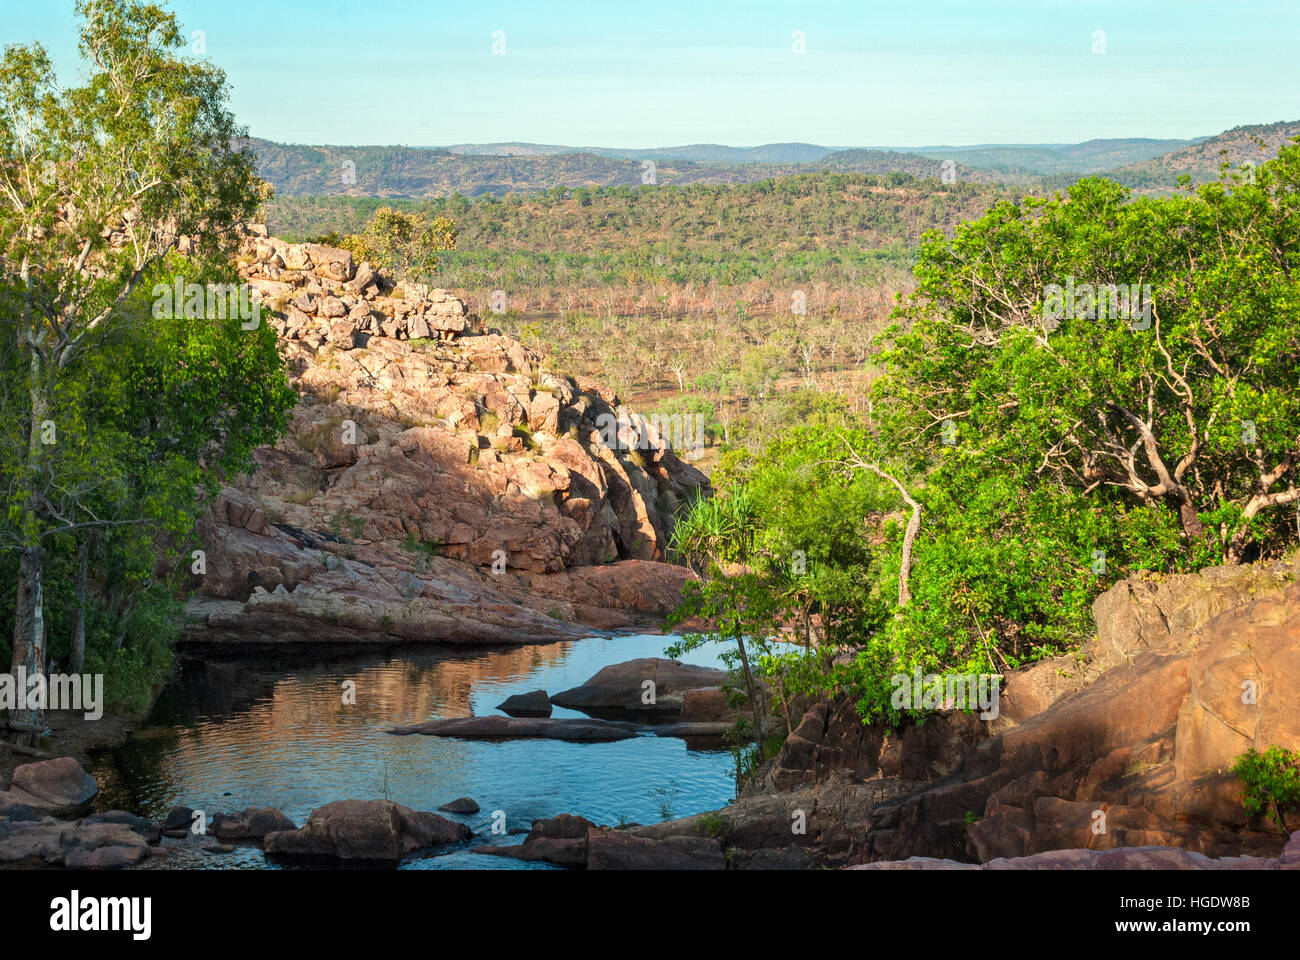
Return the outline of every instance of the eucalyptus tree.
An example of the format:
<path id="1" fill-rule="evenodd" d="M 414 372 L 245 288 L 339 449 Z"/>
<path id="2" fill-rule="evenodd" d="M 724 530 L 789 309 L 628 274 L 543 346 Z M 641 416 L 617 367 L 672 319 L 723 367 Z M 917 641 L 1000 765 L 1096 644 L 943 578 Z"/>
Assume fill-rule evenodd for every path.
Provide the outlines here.
<path id="1" fill-rule="evenodd" d="M 248 444 L 273 435 L 290 400 L 266 327 L 221 348 L 164 328 L 149 309 L 148 289 L 183 243 L 191 263 L 228 264 L 237 224 L 252 217 L 261 201 L 251 156 L 231 145 L 243 133 L 226 107 L 227 87 L 221 70 L 181 55 L 186 42 L 174 16 L 155 4 L 128 0 L 77 0 L 84 82 L 61 87 L 48 54 L 40 44 L 8 46 L 0 63 L 0 277 L 6 373 L 3 472 L 7 507 L 0 543 L 18 554 L 12 655 L 14 671 L 43 672 L 45 661 L 44 568 L 52 543 L 145 524 L 144 502 L 130 492 L 165 474 L 182 500 L 192 500 L 201 472 L 230 466 L 248 454 Z M 40 713 L 23 709 L 15 725 L 36 734 Z M 165 471 L 186 458 L 201 469 Z"/>

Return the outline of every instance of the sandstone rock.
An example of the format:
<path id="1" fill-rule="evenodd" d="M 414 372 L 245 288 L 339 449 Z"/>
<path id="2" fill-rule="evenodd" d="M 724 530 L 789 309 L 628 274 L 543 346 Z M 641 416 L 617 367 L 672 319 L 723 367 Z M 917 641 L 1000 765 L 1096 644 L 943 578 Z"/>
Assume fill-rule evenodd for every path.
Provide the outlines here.
<path id="1" fill-rule="evenodd" d="M 603 668 L 583 685 L 552 695 L 551 702 L 557 705 L 578 710 L 594 715 L 623 716 L 680 716 L 685 691 L 697 687 L 718 686 L 726 677 L 725 671 L 659 658 L 641 658 Z"/>
<path id="2" fill-rule="evenodd" d="M 355 269 L 352 256 L 349 251 L 317 244 L 305 244 L 304 251 L 310 259 L 311 267 L 320 275 L 337 282 L 345 282 L 352 279 Z"/>
<path id="3" fill-rule="evenodd" d="M 600 446 L 593 420 L 617 400 L 611 391 L 536 371 L 542 358 L 512 338 L 497 335 L 462 337 L 473 319 L 454 293 L 411 285 L 395 288 L 367 263 L 345 281 L 322 271 L 322 264 L 347 262 L 338 251 L 253 237 L 254 270 L 270 274 L 277 257 L 286 262 L 276 281 L 300 299 L 274 320 L 293 385 L 303 397 L 282 443 L 256 451 L 257 470 L 240 480 L 201 523 L 210 572 L 192 585 L 198 590 L 185 640 L 235 641 L 238 631 L 272 642 L 364 639 L 477 643 L 538 642 L 586 635 L 592 631 L 651 627 L 676 606 L 689 571 L 663 562 L 675 507 L 707 486 L 707 479 L 666 450 L 649 450 L 642 465 Z M 438 546 L 417 574 L 406 542 L 411 538 Z M 509 575 L 485 580 L 464 564 L 490 569 L 504 551 Z M 345 419 L 357 425 L 356 443 L 343 443 L 339 426 Z M 412 346 L 402 339 L 427 333 L 430 342 Z M 554 435 L 577 425 L 576 437 Z M 245 602 L 243 610 L 214 600 Z"/>
<path id="4" fill-rule="evenodd" d="M 1165 847 L 1122 847 L 1104 851 L 1085 849 L 1059 849 L 1016 858 L 997 858 L 981 865 L 939 858 L 915 857 L 902 861 L 879 861 L 849 866 L 850 870 L 1115 870 L 1212 870 L 1217 871 L 1293 869 L 1284 858 L 1230 857 L 1212 859 L 1194 851 Z"/>
<path id="5" fill-rule="evenodd" d="M 377 276 L 371 264 L 367 261 L 363 261 L 356 269 L 353 278 L 344 284 L 345 289 L 354 295 L 360 295 L 375 282 Z"/>
<path id="6" fill-rule="evenodd" d="M 194 823 L 194 812 L 192 808 L 182 806 L 174 808 L 170 811 L 162 826 L 162 835 L 174 838 L 180 838 L 191 834 Z"/>
<path id="7" fill-rule="evenodd" d="M 721 686 L 691 688 L 686 690 L 683 697 L 682 722 L 697 723 L 731 723 L 735 721 L 737 710 L 728 705 L 726 694 Z"/>
<path id="8" fill-rule="evenodd" d="M 297 830 L 271 833 L 265 837 L 264 848 L 269 855 L 330 858 L 344 860 L 396 862 L 416 850 L 435 845 L 463 842 L 471 836 L 469 828 L 431 813 L 415 811 L 387 800 L 345 800 L 332 803 L 313 811 L 304 827 Z"/>
<path id="9" fill-rule="evenodd" d="M 313 265 L 310 254 L 303 244 L 289 244 L 281 254 L 288 270 L 303 271 L 310 270 Z"/>
<path id="10" fill-rule="evenodd" d="M 261 839 L 273 832 L 297 830 L 296 825 L 284 814 L 272 807 L 260 808 L 249 807 L 240 812 L 229 814 L 215 814 L 209 826 L 210 832 L 220 840 L 242 840 Z"/>
<path id="11" fill-rule="evenodd" d="M 157 826 L 124 811 L 112 811 L 71 822 L 60 822 L 47 817 L 38 820 L 19 822 L 0 820 L 0 866 L 64 866 L 74 869 L 99 869 L 125 867 L 137 863 L 149 855 L 150 845 L 158 843 L 159 833 Z"/>
<path id="12" fill-rule="evenodd" d="M 24 764 L 15 769 L 8 797 L 8 802 L 25 805 L 51 816 L 70 816 L 88 809 L 98 792 L 98 786 L 94 778 L 83 770 L 75 759 L 63 757 Z"/>
<path id="13" fill-rule="evenodd" d="M 438 810 L 460 814 L 471 814 L 479 812 L 480 808 L 478 804 L 472 798 L 466 797 L 462 797 L 447 803 L 440 806 Z"/>
<path id="14" fill-rule="evenodd" d="M 587 863 L 587 833 L 597 825 L 584 818 L 567 814 L 561 814 L 554 818 L 534 820 L 531 828 L 522 846 L 478 848 L 475 852 L 516 858 L 531 862 L 547 862 L 570 867 L 585 867 Z"/>
<path id="15" fill-rule="evenodd" d="M 360 332 L 356 321 L 345 318 L 336 321 L 330 325 L 326 338 L 329 343 L 344 350 L 350 350 L 359 345 Z"/>
<path id="16" fill-rule="evenodd" d="M 670 837 L 660 840 L 634 836 L 625 832 L 600 828 L 588 830 L 587 845 L 587 868 L 593 870 L 676 870 L 681 869 L 702 870 L 721 870 L 726 868 L 726 861 L 720 846 L 716 841 L 701 837 Z"/>
<path id="17" fill-rule="evenodd" d="M 417 734 L 468 739 L 552 739 L 579 742 L 600 742 L 627 739 L 637 735 L 633 726 L 597 720 L 575 719 L 514 718 L 498 716 L 486 716 L 434 721 L 421 724 L 401 726 L 389 731 L 396 735 Z"/>
<path id="18" fill-rule="evenodd" d="M 552 706 L 545 690 L 539 690 L 528 693 L 512 695 L 496 707 L 512 717 L 549 717 L 552 712 Z"/>

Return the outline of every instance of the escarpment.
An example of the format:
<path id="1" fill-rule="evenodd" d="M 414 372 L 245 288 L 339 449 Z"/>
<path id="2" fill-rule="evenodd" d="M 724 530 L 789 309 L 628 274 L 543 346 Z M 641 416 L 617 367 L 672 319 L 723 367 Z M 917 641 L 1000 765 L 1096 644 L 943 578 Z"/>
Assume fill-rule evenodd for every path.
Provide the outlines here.
<path id="1" fill-rule="evenodd" d="M 289 642 L 382 639 L 478 643 L 543 641 L 656 621 L 675 606 L 687 571 L 666 561 L 674 514 L 687 499 L 709 492 L 707 477 L 677 457 L 653 425 L 621 414 L 616 396 L 585 378 L 565 376 L 549 368 L 543 357 L 513 338 L 486 331 L 453 293 L 391 279 L 368 263 L 355 264 L 349 251 L 313 244 L 287 244 L 255 228 L 242 247 L 239 271 L 262 296 L 263 320 L 275 329 L 299 402 L 281 442 L 255 452 L 256 470 L 224 489 L 199 529 L 206 564 L 196 577 L 188 640 Z"/>

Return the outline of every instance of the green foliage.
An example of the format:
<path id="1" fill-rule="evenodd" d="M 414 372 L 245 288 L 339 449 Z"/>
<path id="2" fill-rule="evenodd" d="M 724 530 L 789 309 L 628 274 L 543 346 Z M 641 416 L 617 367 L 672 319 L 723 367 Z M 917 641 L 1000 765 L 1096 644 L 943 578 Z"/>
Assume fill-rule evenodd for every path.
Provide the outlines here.
<path id="1" fill-rule="evenodd" d="M 852 692 L 862 716 L 900 720 L 889 701 L 895 673 L 1000 673 L 1070 649 L 1092 631 L 1090 603 L 1116 579 L 1140 571 L 1169 574 L 1284 552 L 1295 543 L 1300 446 L 1300 290 L 1291 278 L 1300 261 L 1300 146 L 1257 169 L 1253 183 L 1232 179 L 1180 197 L 1130 200 L 1123 188 L 1102 180 L 1083 180 L 1062 197 L 999 203 L 950 239 L 930 233 L 918 252 L 917 287 L 880 339 L 883 372 L 870 389 L 869 421 L 832 408 L 804 411 L 805 425 L 725 455 L 713 475 L 720 503 L 691 508 L 675 541 L 701 578 L 686 589 L 681 613 L 708 618 L 717 638 L 746 637 L 761 675 L 779 696 Z M 1153 292 L 1151 318 L 1065 314 L 1054 324 L 1044 311 L 1050 284 L 1148 284 Z M 900 487 L 919 507 L 920 525 L 904 572 L 902 543 L 911 513 Z M 745 506 L 743 526 L 724 504 L 738 495 Z"/>
<path id="2" fill-rule="evenodd" d="M 446 216 L 436 216 L 431 219 L 385 206 L 376 211 L 361 234 L 338 238 L 338 245 L 351 251 L 358 260 L 367 260 L 400 278 L 413 280 L 429 278 L 439 263 L 438 252 L 456 247 L 457 235 L 455 224 Z"/>
<path id="3" fill-rule="evenodd" d="M 288 237 L 359 233 L 381 205 L 424 217 L 449 217 L 457 223 L 458 249 L 442 257 L 437 283 L 450 287 L 484 287 L 518 291 L 544 284 L 618 285 L 708 283 L 735 285 L 759 278 L 784 288 L 816 281 L 833 285 L 868 282 L 911 265 L 909 249 L 927 229 L 951 229 L 1008 193 L 1004 187 L 974 183 L 942 184 L 935 180 L 909 180 L 895 185 L 879 174 L 797 173 L 792 167 L 789 176 L 730 186 L 661 184 L 653 190 L 632 192 L 606 186 L 581 192 L 561 189 L 532 192 L 503 204 L 484 194 L 474 199 L 380 200 L 359 197 L 281 196 L 269 205 L 268 214 L 276 234 Z"/>
<path id="4" fill-rule="evenodd" d="M 1253 747 L 1237 757 L 1230 771 L 1240 779 L 1244 787 L 1243 806 L 1247 813 L 1253 816 L 1265 810 L 1283 835 L 1287 835 L 1285 817 L 1288 812 L 1300 809 L 1300 754 L 1275 744 L 1260 754 Z"/>
<path id="5" fill-rule="evenodd" d="M 726 823 L 716 811 L 711 811 L 700 816 L 699 826 L 702 833 L 715 839 L 721 839 L 726 829 Z"/>
<path id="6" fill-rule="evenodd" d="M 0 601 L 15 664 L 38 666 L 35 653 L 45 641 L 49 663 L 66 669 L 78 660 L 71 638 L 80 610 L 85 620 L 84 663 L 105 668 L 110 701 L 120 708 L 142 708 L 169 666 L 178 594 L 198 512 L 222 483 L 252 466 L 252 450 L 280 435 L 294 400 L 270 329 L 226 312 L 185 317 L 185 309 L 158 309 L 175 281 L 238 290 L 239 278 L 230 264 L 236 225 L 252 217 L 266 195 L 247 155 L 233 147 L 242 134 L 225 106 L 226 91 L 221 71 L 178 55 L 188 44 L 174 17 L 154 4 L 123 0 L 79 1 L 86 68 L 81 87 L 61 89 L 43 47 L 10 46 L 0 66 L 0 256 L 0 484 L 6 491 L 6 512 L 0 519 L 0 581 L 19 588 Z M 181 234 L 193 239 L 186 257 L 177 254 Z M 45 587 L 43 610 L 26 601 Z M 85 598 L 72 586 L 84 576 Z"/>

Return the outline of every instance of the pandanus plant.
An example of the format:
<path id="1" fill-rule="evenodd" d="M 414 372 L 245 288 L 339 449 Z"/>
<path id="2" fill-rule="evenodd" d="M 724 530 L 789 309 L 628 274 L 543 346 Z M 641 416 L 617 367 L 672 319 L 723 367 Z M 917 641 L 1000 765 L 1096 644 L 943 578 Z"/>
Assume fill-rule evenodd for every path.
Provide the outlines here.
<path id="1" fill-rule="evenodd" d="M 707 572 L 724 576 L 727 565 L 740 564 L 742 575 L 748 572 L 747 566 L 759 528 L 756 499 L 743 485 L 725 497 L 697 498 L 675 524 L 672 537 L 672 546 L 701 580 Z M 722 635 L 730 633 L 737 646 L 753 717 L 755 742 L 762 744 L 762 709 L 750 664 L 741 617 L 730 621 L 719 621 L 718 628 Z"/>

